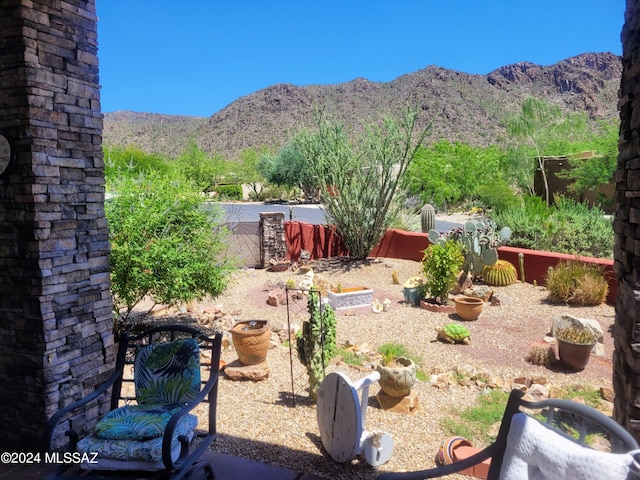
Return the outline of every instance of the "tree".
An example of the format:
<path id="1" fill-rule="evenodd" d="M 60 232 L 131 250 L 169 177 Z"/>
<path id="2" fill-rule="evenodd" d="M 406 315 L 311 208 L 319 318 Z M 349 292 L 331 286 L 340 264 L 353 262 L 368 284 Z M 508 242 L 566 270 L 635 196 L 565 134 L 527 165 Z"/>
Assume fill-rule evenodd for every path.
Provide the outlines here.
<path id="1" fill-rule="evenodd" d="M 314 180 L 319 187 L 320 198 L 326 209 L 329 218 L 334 224 L 351 256 L 360 259 L 366 258 L 372 249 L 380 240 L 401 208 L 401 196 L 397 194 L 402 188 L 405 174 L 419 147 L 427 134 L 428 126 L 414 138 L 417 116 L 416 111 L 407 111 L 400 122 L 385 116 L 380 124 L 370 124 L 365 134 L 355 136 L 357 144 L 351 146 L 341 123 L 327 120 L 321 112 L 316 114 L 317 132 L 304 131 L 295 137 L 295 144 L 310 166 Z"/>
<path id="2" fill-rule="evenodd" d="M 208 156 L 197 144 L 195 140 L 191 140 L 180 156 L 176 158 L 174 163 L 180 174 L 189 179 L 199 188 L 201 192 L 207 192 L 220 183 L 224 175 L 226 166 L 224 160 L 220 155 Z"/>
<path id="3" fill-rule="evenodd" d="M 577 194 L 581 194 L 587 190 L 593 190 L 612 181 L 617 165 L 618 151 L 619 121 L 601 122 L 599 133 L 591 136 L 588 142 L 579 142 L 572 145 L 571 153 L 589 150 L 595 151 L 596 155 L 590 158 L 584 159 L 569 157 L 569 163 L 572 168 L 557 175 L 563 178 L 571 179 L 573 183 L 569 186 L 569 190 Z"/>
<path id="4" fill-rule="evenodd" d="M 261 149 L 261 151 L 251 148 L 247 148 L 239 151 L 240 162 L 237 166 L 237 177 L 240 183 L 248 184 L 251 188 L 253 193 L 253 197 L 257 200 L 261 199 L 261 194 L 266 180 L 258 168 L 259 160 L 261 156 L 267 153 L 266 148 Z"/>
<path id="5" fill-rule="evenodd" d="M 318 201 L 319 187 L 309 162 L 301 151 L 299 146 L 295 138 L 281 148 L 276 155 L 265 154 L 260 157 L 257 168 L 260 172 L 269 182 L 279 186 L 294 187 L 299 187 L 307 198 L 313 201 Z"/>
<path id="6" fill-rule="evenodd" d="M 107 146 L 103 147 L 104 160 L 105 164 L 105 176 L 108 181 L 121 176 L 137 176 L 141 173 L 156 172 L 167 172 L 171 169 L 171 165 L 166 158 L 158 154 L 149 154 L 132 145 L 125 147 L 111 147 Z"/>
<path id="7" fill-rule="evenodd" d="M 561 153 L 570 142 L 578 140 L 577 135 L 586 133 L 586 123 L 584 114 L 576 113 L 564 114 L 559 106 L 550 104 L 542 100 L 530 96 L 522 103 L 521 112 L 510 119 L 507 124 L 507 133 L 520 142 L 519 147 L 527 149 L 524 159 L 533 160 L 529 165 L 528 187 L 533 193 L 533 185 L 534 161 L 541 172 L 544 186 L 546 204 L 550 203 L 549 187 L 544 166 L 544 156 Z M 522 159 L 522 151 L 517 154 Z"/>
<path id="8" fill-rule="evenodd" d="M 407 177 L 411 193 L 420 195 L 423 202 L 438 205 L 446 205 L 470 199 L 477 198 L 481 186 L 488 185 L 494 185 L 504 179 L 500 166 L 501 159 L 504 153 L 496 147 L 474 147 L 460 142 L 452 143 L 445 140 L 441 140 L 427 147 L 420 148 L 407 173 Z"/>
<path id="9" fill-rule="evenodd" d="M 228 232 L 223 222 L 223 212 L 215 206 L 201 207 L 202 199 L 198 188 L 174 175 L 161 174 L 156 172 L 136 177 L 121 177 L 114 182 L 112 191 L 113 196 L 105 205 L 105 212 L 110 228 L 111 253 L 110 257 L 113 300 L 117 310 L 126 309 L 125 318 L 140 301 L 150 295 L 156 303 L 171 304 L 186 302 L 209 295 L 215 297 L 226 289 L 228 275 L 232 269 L 229 258 L 226 254 Z"/>

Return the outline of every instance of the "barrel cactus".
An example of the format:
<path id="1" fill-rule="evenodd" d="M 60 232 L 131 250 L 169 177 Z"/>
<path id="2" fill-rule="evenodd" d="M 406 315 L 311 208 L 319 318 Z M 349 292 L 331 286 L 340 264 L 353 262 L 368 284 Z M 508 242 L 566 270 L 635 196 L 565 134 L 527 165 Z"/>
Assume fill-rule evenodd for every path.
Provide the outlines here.
<path id="1" fill-rule="evenodd" d="M 527 361 L 533 364 L 547 367 L 553 364 L 556 360 L 556 354 L 554 346 L 544 341 L 536 341 L 529 346 L 529 350 L 527 356 Z"/>
<path id="2" fill-rule="evenodd" d="M 470 334 L 468 329 L 462 325 L 455 323 L 451 323 L 441 327 L 436 327 L 437 338 L 443 341 L 450 343 L 455 343 L 470 344 Z"/>
<path id="3" fill-rule="evenodd" d="M 517 272 L 515 267 L 509 262 L 505 260 L 497 260 L 493 265 L 484 265 L 482 272 L 482 278 L 488 285 L 495 286 L 506 286 L 515 283 L 517 279 Z"/>
<path id="4" fill-rule="evenodd" d="M 435 211 L 434 207 L 430 204 L 426 204 L 420 209 L 421 225 L 421 229 L 423 233 L 427 233 L 431 230 L 435 229 Z"/>

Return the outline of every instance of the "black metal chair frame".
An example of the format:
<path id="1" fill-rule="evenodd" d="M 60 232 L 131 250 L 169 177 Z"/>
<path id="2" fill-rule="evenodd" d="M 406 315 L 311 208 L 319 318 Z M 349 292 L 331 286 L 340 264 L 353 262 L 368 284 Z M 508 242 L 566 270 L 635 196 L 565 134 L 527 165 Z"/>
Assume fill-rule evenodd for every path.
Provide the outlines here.
<path id="1" fill-rule="evenodd" d="M 197 460 L 216 438 L 216 412 L 222 333 L 216 333 L 213 339 L 194 327 L 173 324 L 152 327 L 137 335 L 123 333 L 119 338 L 115 370 L 94 392 L 56 412 L 47 423 L 45 438 L 46 443 L 45 450 L 52 452 L 52 442 L 57 425 L 73 412 L 81 408 L 85 408 L 105 394 L 111 387 L 110 410 L 114 410 L 128 401 L 135 400 L 134 396 L 124 396 L 122 392 L 123 383 L 133 383 L 133 378 L 126 377 L 125 366 L 134 364 L 135 352 L 143 346 L 186 338 L 197 338 L 201 353 L 209 351 L 211 362 L 201 360 L 201 367 L 209 370 L 208 379 L 203 380 L 199 394 L 171 417 L 166 427 L 162 447 L 162 459 L 165 469 L 151 472 L 135 472 L 136 478 L 165 479 L 177 480 L 181 479 L 214 478 L 212 465 Z M 175 428 L 180 420 L 202 402 L 208 403 L 208 425 L 206 431 L 196 430 L 196 434 L 199 441 L 196 447 L 191 449 L 189 439 L 183 435 L 178 437 L 181 446 L 179 458 L 174 461 L 171 455 L 171 442 Z M 58 480 L 80 478 L 131 478 L 132 471 L 116 470 L 97 470 L 81 469 L 79 465 L 62 465 L 51 478 Z M 80 435 L 71 427 L 65 434 L 70 439 L 68 447 L 69 451 L 75 451 Z"/>
<path id="2" fill-rule="evenodd" d="M 429 478 L 436 478 L 456 473 L 479 464 L 485 460 L 491 459 L 487 480 L 498 480 L 502 466 L 507 443 L 507 438 L 511 424 L 512 417 L 524 409 L 535 410 L 541 410 L 545 416 L 545 425 L 554 431 L 582 446 L 586 446 L 586 437 L 589 432 L 589 426 L 596 427 L 607 433 L 611 443 L 611 452 L 616 453 L 625 453 L 639 448 L 637 443 L 633 436 L 611 418 L 593 408 L 572 401 L 559 399 L 549 399 L 537 402 L 531 402 L 523 399 L 523 392 L 514 389 L 509 397 L 496 440 L 486 448 L 467 458 L 451 464 L 424 470 L 409 472 L 394 472 L 382 474 L 376 478 L 380 480 L 415 480 Z M 577 439 L 554 427 L 553 423 L 563 411 L 571 415 L 573 419 L 572 423 L 577 427 L 579 434 Z"/>

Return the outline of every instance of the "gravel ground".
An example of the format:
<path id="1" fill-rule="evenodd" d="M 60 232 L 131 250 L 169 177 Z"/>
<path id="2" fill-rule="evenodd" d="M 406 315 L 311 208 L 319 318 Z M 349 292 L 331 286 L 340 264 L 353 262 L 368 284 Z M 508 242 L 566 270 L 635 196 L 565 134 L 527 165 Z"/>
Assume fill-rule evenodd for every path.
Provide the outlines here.
<path id="1" fill-rule="evenodd" d="M 316 262 L 314 270 L 319 277 L 334 284 L 341 282 L 344 287 L 365 285 L 374 289 L 374 299 L 391 299 L 390 311 L 377 314 L 366 308 L 337 314 L 337 339 L 339 346 L 349 342 L 374 351 L 379 345 L 392 341 L 401 343 L 424 359 L 422 369 L 431 375 L 431 379 L 414 387 L 421 407 L 413 414 L 398 414 L 381 410 L 375 398 L 379 388 L 377 383 L 371 386 L 366 421 L 366 430 L 380 430 L 390 433 L 394 442 L 394 450 L 389 462 L 373 469 L 359 456 L 346 465 L 334 462 L 323 449 L 318 430 L 315 407 L 308 399 L 306 391 L 306 373 L 296 358 L 285 345 L 272 346 L 268 354 L 269 377 L 261 382 L 233 381 L 224 377 L 220 383 L 217 422 L 219 436 L 212 448 L 217 451 L 302 471 L 329 479 L 370 479 L 385 471 L 404 471 L 432 467 L 439 442 L 446 437 L 441 426 L 442 419 L 452 413 L 452 409 L 471 405 L 483 389 L 473 382 L 441 381 L 457 369 L 485 373 L 508 390 L 513 379 L 519 377 L 544 377 L 552 387 L 578 383 L 611 388 L 613 340 L 609 331 L 614 321 L 614 307 L 607 305 L 580 308 L 547 304 L 545 288 L 521 283 L 495 289 L 513 301 L 500 307 L 487 304 L 478 320 L 466 323 L 471 333 L 471 345 L 451 345 L 436 341 L 435 327 L 457 320 L 455 314 L 434 313 L 404 304 L 401 285 L 392 284 L 392 272 L 396 271 L 401 281 L 420 272 L 420 264 L 414 261 L 394 259 L 375 259 L 365 262 L 347 264 L 337 259 Z M 307 318 L 306 301 L 292 302 L 288 310 L 286 306 L 273 307 L 266 304 L 268 291 L 284 283 L 289 278 L 299 281 L 302 277 L 298 273 L 247 269 L 237 273 L 226 293 L 215 300 L 194 305 L 191 315 L 202 319 L 204 309 L 217 306 L 225 311 L 227 320 L 269 319 L 273 325 L 300 324 Z M 535 366 L 525 361 L 528 344 L 548 334 L 554 317 L 564 313 L 597 319 L 605 332 L 605 356 L 592 358 L 583 372 L 569 373 L 560 369 Z M 330 368 L 345 372 L 353 382 L 367 375 L 372 366 L 356 368 L 339 362 Z M 237 358 L 232 346 L 223 351 L 223 359 L 229 363 Z"/>

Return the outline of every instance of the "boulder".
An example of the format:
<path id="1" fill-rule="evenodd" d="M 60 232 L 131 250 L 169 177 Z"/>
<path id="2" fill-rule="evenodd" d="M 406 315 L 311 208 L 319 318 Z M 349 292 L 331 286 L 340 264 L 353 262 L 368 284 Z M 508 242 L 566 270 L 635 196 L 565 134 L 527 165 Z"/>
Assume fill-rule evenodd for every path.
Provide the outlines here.
<path id="1" fill-rule="evenodd" d="M 266 362 L 254 365 L 244 365 L 239 360 L 235 360 L 226 366 L 224 370 L 225 375 L 232 380 L 243 380 L 260 381 L 269 378 L 270 370 Z"/>

